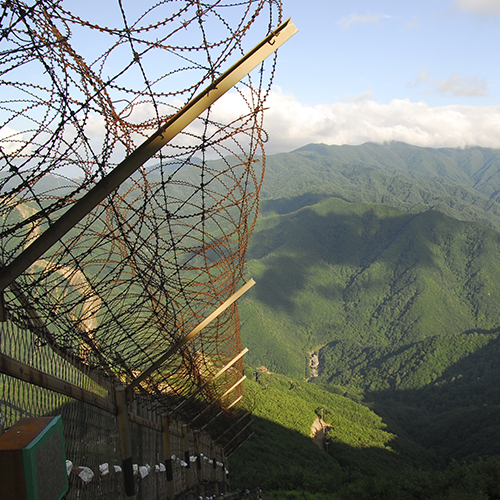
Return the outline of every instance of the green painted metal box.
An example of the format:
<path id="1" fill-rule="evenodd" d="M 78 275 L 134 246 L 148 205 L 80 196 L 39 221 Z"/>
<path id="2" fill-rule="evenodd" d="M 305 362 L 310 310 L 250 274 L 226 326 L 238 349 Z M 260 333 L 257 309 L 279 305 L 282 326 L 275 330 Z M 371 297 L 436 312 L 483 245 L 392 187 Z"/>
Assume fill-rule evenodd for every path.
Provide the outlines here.
<path id="1" fill-rule="evenodd" d="M 62 425 L 62 417 L 51 417 L 23 418 L 0 437 L 0 499 L 19 500 L 60 500 L 68 488 L 68 483 Z"/>

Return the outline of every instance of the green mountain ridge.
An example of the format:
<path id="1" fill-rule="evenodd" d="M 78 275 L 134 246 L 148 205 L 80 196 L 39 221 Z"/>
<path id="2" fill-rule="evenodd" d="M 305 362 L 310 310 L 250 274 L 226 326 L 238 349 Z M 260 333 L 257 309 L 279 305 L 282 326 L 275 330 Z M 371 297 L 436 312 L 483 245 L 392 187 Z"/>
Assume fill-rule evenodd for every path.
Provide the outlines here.
<path id="1" fill-rule="evenodd" d="M 247 272 L 258 284 L 239 302 L 243 343 L 250 348 L 246 361 L 292 377 L 311 380 L 310 386 L 347 387 L 358 401 L 373 408 L 390 426 L 446 459 L 476 460 L 482 456 L 500 456 L 498 418 L 500 411 L 500 393 L 496 386 L 500 370 L 500 278 L 498 217 L 499 151 L 481 148 L 434 150 L 395 143 L 384 145 L 365 144 L 359 147 L 311 145 L 291 153 L 269 157 L 262 197 L 264 201 L 248 252 Z M 316 375 L 310 367 L 313 352 L 319 357 L 319 371 Z"/>
<path id="2" fill-rule="evenodd" d="M 492 227 L 500 228 L 500 150 L 477 147 L 458 149 L 449 148 L 439 149 L 423 148 L 396 142 L 382 144 L 367 143 L 360 146 L 331 146 L 312 144 L 290 153 L 271 155 L 267 160 L 265 181 L 261 193 L 264 211 L 279 210 L 280 200 L 316 196 L 335 196 L 350 202 L 385 204 L 405 211 L 420 212 L 432 208 L 460 220 L 477 221 Z"/>
<path id="3" fill-rule="evenodd" d="M 290 334 L 290 320 L 296 326 L 295 331 L 303 350 L 310 350 L 334 341 L 355 340 L 367 345 L 396 348 L 437 335 L 453 335 L 476 329 L 492 329 L 498 325 L 497 310 L 500 298 L 495 294 L 500 277 L 500 265 L 495 258 L 500 250 L 500 234 L 479 224 L 456 221 L 438 212 L 407 214 L 386 206 L 351 204 L 334 197 L 289 214 L 261 218 L 254 233 L 248 254 L 248 272 L 260 285 L 242 301 L 241 310 L 252 309 L 250 314 L 242 313 L 242 319 L 252 322 L 252 331 L 244 324 L 243 330 L 245 339 L 252 344 L 252 352 L 260 348 L 250 340 L 255 335 L 261 340 L 267 336 L 275 337 L 283 328 Z M 270 369 L 296 376 L 304 375 L 302 367 L 297 369 L 297 353 L 293 370 L 291 362 L 284 366 L 267 358 Z M 273 310 L 273 328 L 261 328 L 256 332 L 256 318 L 263 312 Z M 265 364 L 262 359 L 255 359 L 254 364 Z M 297 341 L 292 341 L 291 349 L 296 349 Z"/>

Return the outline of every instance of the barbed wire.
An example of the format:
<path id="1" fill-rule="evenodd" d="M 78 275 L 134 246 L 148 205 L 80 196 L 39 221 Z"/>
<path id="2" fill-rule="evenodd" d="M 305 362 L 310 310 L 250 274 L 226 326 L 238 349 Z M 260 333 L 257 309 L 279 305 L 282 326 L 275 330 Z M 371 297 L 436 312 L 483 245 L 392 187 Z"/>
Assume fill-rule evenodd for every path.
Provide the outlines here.
<path id="1" fill-rule="evenodd" d="M 123 0 L 106 4 L 52 0 L 25 1 L 7 0 L 1 5 L 0 24 L 0 196 L 1 264 L 7 265 L 80 198 L 203 87 L 214 81 L 233 59 L 238 58 L 282 21 L 281 0 L 249 0 L 238 2 L 187 0 L 128 4 Z M 86 364 L 128 384 L 233 293 L 242 282 L 247 243 L 254 225 L 265 164 L 263 112 L 274 74 L 275 57 L 252 76 L 246 77 L 231 94 L 206 112 L 79 223 L 64 238 L 16 280 L 19 293 L 26 297 L 50 332 L 50 341 Z M 157 395 L 159 404 L 175 406 L 241 351 L 237 308 L 232 306 L 140 387 L 142 391 Z M 213 400 L 242 376 L 242 360 L 202 391 L 202 399 Z M 15 293 L 6 290 L 6 309 L 21 322 L 27 314 Z"/>

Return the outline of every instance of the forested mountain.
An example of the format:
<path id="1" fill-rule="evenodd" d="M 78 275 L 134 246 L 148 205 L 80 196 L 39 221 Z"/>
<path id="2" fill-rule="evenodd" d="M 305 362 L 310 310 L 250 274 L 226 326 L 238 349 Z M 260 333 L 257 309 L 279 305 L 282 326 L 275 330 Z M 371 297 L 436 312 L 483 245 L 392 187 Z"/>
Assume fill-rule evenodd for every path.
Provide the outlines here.
<path id="1" fill-rule="evenodd" d="M 250 348 L 247 363 L 298 378 L 312 378 L 310 383 L 347 387 L 393 426 L 444 458 L 471 459 L 500 453 L 500 393 L 496 383 L 500 374 L 500 227 L 500 151 L 479 148 L 434 150 L 395 143 L 386 145 L 365 144 L 359 147 L 311 145 L 291 153 L 272 156 L 268 160 L 261 213 L 249 247 L 247 272 L 258 284 L 240 302 L 243 343 Z M 314 352 L 319 359 L 319 373 L 309 367 Z"/>
<path id="2" fill-rule="evenodd" d="M 476 147 L 461 149 L 444 148 L 440 149 L 423 148 L 396 142 L 385 144 L 368 143 L 358 146 L 329 146 L 318 144 L 309 145 L 290 153 L 273 155 L 268 158 L 265 180 L 261 197 L 269 202 L 263 205 L 267 212 L 282 213 L 308 205 L 324 196 L 334 196 L 350 202 L 383 204 L 414 212 L 435 209 L 459 220 L 477 221 L 492 227 L 500 228 L 500 150 Z"/>
<path id="3" fill-rule="evenodd" d="M 500 206 L 500 151 L 478 147 L 463 149 L 426 149 L 399 143 L 369 144 L 358 146 L 309 145 L 294 152 L 268 156 L 258 221 L 248 249 L 246 274 L 258 283 L 238 301 L 243 345 L 251 349 L 245 358 L 249 380 L 257 367 L 263 367 L 257 382 L 245 383 L 254 416 L 254 436 L 230 460 L 235 486 L 308 491 L 308 500 L 379 498 L 500 498 Z M 310 427 L 322 408 L 328 428 L 329 456 L 315 446 L 309 437 Z M 71 183 L 47 179 L 47 189 L 71 190 Z M 183 168 L 179 177 L 197 183 L 196 168 Z M 184 194 L 181 183 L 166 194 L 181 201 Z M 467 465 L 452 463 L 453 459 L 469 461 Z"/>

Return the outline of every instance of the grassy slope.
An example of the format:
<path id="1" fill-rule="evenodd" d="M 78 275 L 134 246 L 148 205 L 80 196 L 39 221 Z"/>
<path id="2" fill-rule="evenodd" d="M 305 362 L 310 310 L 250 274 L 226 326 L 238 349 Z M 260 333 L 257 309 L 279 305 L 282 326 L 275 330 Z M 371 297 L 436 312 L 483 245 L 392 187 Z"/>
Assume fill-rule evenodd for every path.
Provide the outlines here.
<path id="1" fill-rule="evenodd" d="M 420 466 L 435 466 L 437 462 L 428 455 L 424 450 L 407 439 L 399 437 L 388 431 L 381 418 L 366 407 L 342 395 L 324 391 L 318 386 L 290 379 L 282 375 L 260 373 L 258 382 L 246 382 L 246 391 L 253 406 L 253 437 L 231 457 L 232 486 L 252 489 L 258 487 L 267 490 L 278 489 L 332 492 L 340 489 L 344 483 L 352 482 L 363 476 L 374 476 L 396 471 L 406 472 Z M 334 427 L 329 434 L 329 455 L 317 447 L 310 437 L 312 424 L 319 414 L 324 414 L 324 420 Z"/>
<path id="2" fill-rule="evenodd" d="M 495 458 L 470 465 L 452 464 L 445 469 L 442 464 L 413 442 L 389 430 L 381 418 L 366 407 L 338 394 L 327 392 L 316 386 L 290 379 L 282 375 L 260 373 L 258 382 L 246 381 L 246 390 L 253 407 L 253 435 L 229 460 L 232 488 L 249 489 L 261 488 L 268 500 L 289 500 L 306 498 L 310 500 L 372 500 L 376 498 L 391 500 L 422 499 L 479 499 L 498 498 L 500 493 L 500 461 Z M 328 454 L 317 447 L 309 437 L 310 427 L 317 415 L 322 413 L 332 427 L 328 432 Z M 250 376 L 253 371 L 247 370 Z"/>

